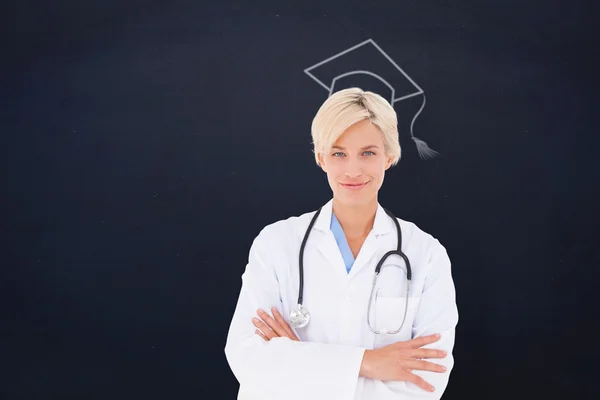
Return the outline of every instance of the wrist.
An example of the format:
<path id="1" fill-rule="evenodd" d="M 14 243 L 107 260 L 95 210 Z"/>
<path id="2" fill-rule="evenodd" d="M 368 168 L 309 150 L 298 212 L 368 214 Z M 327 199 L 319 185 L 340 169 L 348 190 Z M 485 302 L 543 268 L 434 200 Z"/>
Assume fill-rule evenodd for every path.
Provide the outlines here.
<path id="1" fill-rule="evenodd" d="M 372 354 L 373 350 L 365 350 L 361 364 L 359 374 L 359 376 L 367 378 L 372 378 L 373 361 L 372 357 L 373 353 Z"/>

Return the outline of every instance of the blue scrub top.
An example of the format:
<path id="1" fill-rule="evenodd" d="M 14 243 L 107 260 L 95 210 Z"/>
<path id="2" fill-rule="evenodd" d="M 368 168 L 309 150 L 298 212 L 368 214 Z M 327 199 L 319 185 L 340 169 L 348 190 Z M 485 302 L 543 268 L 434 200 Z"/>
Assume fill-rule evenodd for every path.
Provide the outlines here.
<path id="1" fill-rule="evenodd" d="M 342 228 L 338 220 L 332 211 L 332 216 L 330 226 L 343 258 L 346 268 L 349 273 L 355 260 L 348 243 Z"/>

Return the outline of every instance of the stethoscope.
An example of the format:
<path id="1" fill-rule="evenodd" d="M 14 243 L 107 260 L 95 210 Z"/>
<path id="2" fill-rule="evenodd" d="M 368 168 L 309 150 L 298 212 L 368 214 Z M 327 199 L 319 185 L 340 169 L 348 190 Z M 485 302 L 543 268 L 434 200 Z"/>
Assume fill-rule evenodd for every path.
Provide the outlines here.
<path id="1" fill-rule="evenodd" d="M 401 251 L 402 239 L 400 226 L 397 219 L 391 212 L 384 208 L 384 210 L 394 222 L 396 227 L 398 240 L 397 249 L 388 251 L 381 259 L 376 266 L 372 285 L 367 314 L 367 323 L 371 331 L 376 334 L 386 333 L 391 334 L 396 334 L 402 329 L 407 315 L 408 303 L 412 276 L 412 272 L 410 262 L 407 256 Z M 377 279 L 383 264 L 387 258 L 392 255 L 398 255 L 404 260 L 406 267 L 407 283 L 405 307 L 404 314 L 401 325 L 398 329 L 390 331 L 384 329 L 380 330 L 373 328 L 371 321 L 371 307 L 374 289 L 376 287 Z M 304 262 L 304 252 L 305 246 L 313 226 L 322 209 L 320 207 L 313 217 L 306 231 L 300 248 L 299 257 L 299 290 L 297 307 L 290 311 L 289 317 L 291 325 L 295 328 L 302 328 L 308 325 L 310 318 L 310 314 L 306 308 L 302 306 L 303 300 L 304 272 L 303 260 Z"/>

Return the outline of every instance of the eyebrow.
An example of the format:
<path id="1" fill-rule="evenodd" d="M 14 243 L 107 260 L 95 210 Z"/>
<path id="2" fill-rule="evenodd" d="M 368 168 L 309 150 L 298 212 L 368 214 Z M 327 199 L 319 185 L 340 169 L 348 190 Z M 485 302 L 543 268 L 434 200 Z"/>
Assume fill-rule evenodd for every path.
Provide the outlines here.
<path id="1" fill-rule="evenodd" d="M 376 149 L 377 149 L 380 147 L 376 145 L 369 145 L 361 148 L 361 150 Z M 333 148 L 331 149 L 345 150 L 345 148 L 341 146 L 335 145 L 331 147 Z"/>

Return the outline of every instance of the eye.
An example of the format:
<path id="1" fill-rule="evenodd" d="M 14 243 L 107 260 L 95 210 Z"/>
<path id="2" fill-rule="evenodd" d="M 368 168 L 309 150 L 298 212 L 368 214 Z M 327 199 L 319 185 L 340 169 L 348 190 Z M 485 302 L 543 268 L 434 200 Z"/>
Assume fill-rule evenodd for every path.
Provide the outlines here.
<path id="1" fill-rule="evenodd" d="M 364 154 L 367 155 L 375 155 L 375 153 L 371 151 L 365 151 Z"/>
<path id="2" fill-rule="evenodd" d="M 334 158 L 335 157 L 338 157 L 343 156 L 343 153 L 341 152 L 337 152 L 333 153 Z"/>

